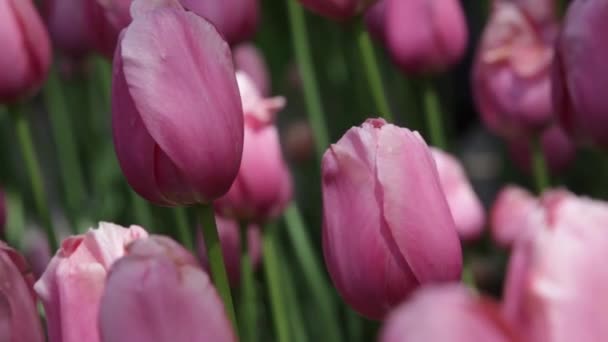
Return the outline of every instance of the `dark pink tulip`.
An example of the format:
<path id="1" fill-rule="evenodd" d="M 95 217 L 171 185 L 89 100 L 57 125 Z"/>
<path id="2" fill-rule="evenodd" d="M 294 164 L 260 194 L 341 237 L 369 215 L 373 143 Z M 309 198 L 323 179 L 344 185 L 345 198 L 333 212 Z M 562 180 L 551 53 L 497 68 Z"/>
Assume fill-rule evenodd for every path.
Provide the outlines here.
<path id="1" fill-rule="evenodd" d="M 34 294 L 32 289 L 33 281 L 33 277 L 25 260 L 19 253 L 0 240 L 0 341 L 7 342 L 41 342 L 45 341 L 36 306 Z"/>
<path id="2" fill-rule="evenodd" d="M 244 43 L 234 47 L 232 51 L 236 69 L 241 71 L 248 75 L 253 81 L 262 96 L 268 96 L 270 93 L 270 78 L 266 64 L 266 63 L 262 54 L 252 43 Z"/>
<path id="3" fill-rule="evenodd" d="M 457 232 L 462 240 L 473 240 L 481 236 L 485 222 L 485 210 L 468 179 L 464 169 L 460 161 L 451 155 L 433 147 L 431 151 L 437 167 L 440 181 L 456 226 Z"/>
<path id="4" fill-rule="evenodd" d="M 515 138 L 528 137 L 539 132 L 550 123 L 554 115 L 551 100 L 551 89 L 550 70 L 554 53 L 553 42 L 556 34 L 557 24 L 555 20 L 543 20 L 537 19 L 525 10 L 531 6 L 521 6 L 512 1 L 496 1 L 478 49 L 473 69 L 473 89 L 477 106 L 484 122 L 491 131 L 503 137 Z"/>
<path id="5" fill-rule="evenodd" d="M 253 37 L 257 29 L 259 18 L 259 9 L 258 0 L 224 0 L 220 1 L 198 0 L 180 0 L 184 7 L 211 22 L 217 29 L 228 43 L 232 45 L 245 41 Z"/>
<path id="6" fill-rule="evenodd" d="M 460 60 L 466 49 L 468 34 L 465 17 L 459 1 L 455 0 L 386 0 L 385 28 L 386 42 L 388 50 L 396 64 L 404 71 L 408 73 L 415 73 L 438 72 L 443 71 Z"/>
<path id="7" fill-rule="evenodd" d="M 369 32 L 373 38 L 377 40 L 383 44 L 386 44 L 385 24 L 386 18 L 386 0 L 379 0 L 366 11 L 365 16 L 365 20 L 366 26 Z"/>
<path id="8" fill-rule="evenodd" d="M 36 279 L 40 278 L 46 269 L 52 257 L 52 254 L 46 236 L 41 229 L 27 229 L 27 230 L 23 238 L 23 248 L 24 254 L 30 265 L 33 273 Z"/>
<path id="9" fill-rule="evenodd" d="M 32 0 L 0 0 L 0 45 L 3 51 L 0 55 L 0 103 L 14 102 L 38 90 L 45 78 L 51 62 L 51 54 L 49 36 L 35 7 Z"/>
<path id="10" fill-rule="evenodd" d="M 373 319 L 381 319 L 395 306 L 421 284 L 460 280 L 462 265 L 461 246 L 453 219 L 441 186 L 434 160 L 428 147 L 419 134 L 387 123 L 381 119 L 369 119 L 360 127 L 353 127 L 335 144 L 330 147 L 323 157 L 322 166 L 323 214 L 323 249 L 327 267 L 334 284 L 345 301 L 359 313 Z"/>
<path id="11" fill-rule="evenodd" d="M 494 302 L 474 294 L 462 285 L 452 284 L 453 285 L 432 286 L 421 288 L 407 301 L 390 314 L 382 329 L 379 342 L 416 342 L 439 341 L 462 342 L 514 342 L 519 341 L 514 330 L 506 322 Z"/>
<path id="12" fill-rule="evenodd" d="M 574 161 L 576 153 L 576 147 L 563 130 L 557 125 L 552 125 L 543 131 L 541 138 L 541 143 L 543 155 L 551 172 L 556 173 L 563 171 Z M 514 139 L 508 143 L 509 145 L 509 154 L 519 168 L 527 172 L 531 171 L 531 159 L 530 142 L 522 139 Z"/>
<path id="13" fill-rule="evenodd" d="M 121 31 L 129 25 L 132 20 L 131 15 L 130 8 L 133 0 L 92 0 L 97 2 L 102 8 L 106 19 L 109 24 L 118 35 Z M 159 1 L 153 0 L 155 1 L 148 1 L 149 3 L 170 2 L 165 0 Z"/>
<path id="14" fill-rule="evenodd" d="M 223 255 L 230 283 L 232 287 L 236 287 L 240 284 L 241 266 L 241 257 L 242 245 L 241 234 L 239 224 L 235 221 L 216 216 L 217 227 Z M 262 254 L 262 246 L 261 235 L 259 226 L 253 225 L 247 226 L 247 248 L 254 270 L 259 265 Z M 205 269 L 209 268 L 206 247 L 204 243 L 204 238 L 198 229 L 199 244 L 197 244 L 199 256 Z"/>
<path id="15" fill-rule="evenodd" d="M 101 341 L 108 342 L 169 342 L 211 341 L 218 342 L 236 341 L 230 322 L 227 317 L 222 303 L 206 272 L 202 270 L 190 253 L 170 238 L 154 237 L 137 241 L 128 247 L 127 256 L 115 263 L 110 272 L 100 306 L 99 322 Z"/>
<path id="16" fill-rule="evenodd" d="M 223 195 L 228 191 L 238 172 L 243 148 L 243 113 L 229 47 L 209 22 L 182 8 L 177 4 L 148 8 L 156 3 L 136 0 L 134 6 L 136 15 L 132 23 L 123 31 L 114 60 L 112 96 L 112 123 L 115 148 L 122 170 L 133 189 L 149 201 L 163 205 L 180 205 L 211 201 Z"/>
<path id="17" fill-rule="evenodd" d="M 146 231 L 139 226 L 132 226 L 128 229 L 109 223 L 100 223 L 98 229 L 91 229 L 85 234 L 71 237 L 64 240 L 59 250 L 53 258 L 42 276 L 35 285 L 34 289 L 44 305 L 48 327 L 49 342 L 95 342 L 99 341 L 97 325 L 99 305 L 105 284 L 108 271 L 114 262 L 125 254 L 125 247 L 134 240 L 147 237 Z"/>
<path id="18" fill-rule="evenodd" d="M 508 185 L 501 190 L 496 199 L 490 211 L 490 224 L 492 236 L 497 243 L 503 247 L 511 247 L 516 240 L 530 228 L 530 221 L 532 213 L 539 208 L 538 201 L 531 193 L 524 189 L 513 185 Z"/>
<path id="19" fill-rule="evenodd" d="M 302 5 L 308 9 L 318 14 L 335 20 L 342 21 L 353 17 L 363 12 L 368 7 L 378 0 L 299 0 Z"/>
<path id="20" fill-rule="evenodd" d="M 553 92 L 554 105 L 563 129 L 582 143 L 592 143 L 605 148 L 608 147 L 608 98 L 604 91 L 608 86 L 608 73 L 605 68 L 605 64 L 608 57 L 608 49 L 605 43 L 604 35 L 608 30 L 608 4 L 604 1 L 591 0 L 583 1 L 577 0 L 572 2 L 567 12 L 562 30 L 557 45 L 556 57 L 554 65 Z"/>
<path id="21" fill-rule="evenodd" d="M 215 202 L 215 207 L 223 216 L 233 218 L 240 221 L 260 223 L 277 217 L 287 205 L 292 195 L 292 183 L 289 170 L 283 159 L 277 128 L 272 122 L 277 111 L 283 108 L 285 100 L 281 97 L 271 98 L 263 98 L 249 77 L 239 72 L 237 76 L 245 118 L 245 135 L 242 160 L 238 175 L 227 194 Z"/>

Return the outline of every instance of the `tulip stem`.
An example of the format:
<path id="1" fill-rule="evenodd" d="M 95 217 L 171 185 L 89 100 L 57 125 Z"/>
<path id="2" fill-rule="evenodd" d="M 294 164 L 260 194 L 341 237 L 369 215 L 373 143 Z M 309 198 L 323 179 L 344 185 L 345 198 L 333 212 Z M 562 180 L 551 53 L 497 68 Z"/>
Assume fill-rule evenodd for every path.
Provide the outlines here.
<path id="1" fill-rule="evenodd" d="M 184 207 L 178 207 L 173 209 L 176 221 L 176 225 L 181 243 L 190 251 L 194 251 L 193 246 L 192 232 L 190 231 L 186 212 Z"/>
<path id="2" fill-rule="evenodd" d="M 128 190 L 130 194 L 131 198 L 131 203 L 133 211 L 133 215 L 135 220 L 135 223 L 144 227 L 149 230 L 153 230 L 153 225 L 152 214 L 149 207 L 147 202 L 140 197 L 136 192 L 129 188 Z"/>
<path id="3" fill-rule="evenodd" d="M 303 342 L 308 341 L 306 330 L 303 324 L 305 321 L 301 314 L 300 307 L 296 291 L 297 287 L 289 273 L 283 278 L 283 286 L 287 307 L 289 308 L 290 328 L 292 332 L 292 342 Z M 286 258 L 285 249 L 280 246 L 279 244 L 278 249 L 280 257 L 278 262 L 281 262 L 283 269 L 288 268 L 288 264 Z M 329 340 L 331 336 L 323 335 Z"/>
<path id="4" fill-rule="evenodd" d="M 284 217 L 287 229 L 287 234 L 289 238 L 298 262 L 304 274 L 304 278 L 308 283 L 319 309 L 320 323 L 324 325 L 327 339 L 331 341 L 341 341 L 342 338 L 336 318 L 338 316 L 327 279 L 323 273 L 321 264 L 319 262 L 307 232 L 300 212 L 297 204 L 293 203 L 286 209 Z"/>
<path id="5" fill-rule="evenodd" d="M 276 223 L 272 223 L 265 227 L 263 242 L 263 255 L 264 267 L 266 278 L 266 283 L 270 298 L 272 314 L 274 319 L 275 332 L 276 336 L 276 341 L 281 342 L 290 342 L 290 328 L 284 293 L 282 292 L 281 275 L 284 271 L 280 269 L 279 257 L 276 244 L 277 232 L 278 227 Z"/>
<path id="6" fill-rule="evenodd" d="M 386 97 L 386 94 L 382 80 L 380 69 L 379 69 L 373 45 L 368 32 L 366 29 L 363 19 L 361 19 L 357 28 L 357 41 L 363 64 L 369 87 L 377 109 L 382 117 L 388 121 L 393 121 L 393 118 L 389 103 Z"/>
<path id="7" fill-rule="evenodd" d="M 248 235 L 247 224 L 240 224 L 241 244 L 241 291 L 240 306 L 241 314 L 239 318 L 241 322 L 241 337 L 244 342 L 258 342 L 257 328 L 256 292 L 255 285 L 255 281 L 252 264 L 252 260 L 248 248 Z"/>
<path id="8" fill-rule="evenodd" d="M 39 162 L 36 154 L 30 129 L 21 104 L 14 104 L 10 109 L 15 127 L 15 130 L 22 150 L 23 158 L 30 181 L 36 209 L 38 216 L 42 221 L 51 251 L 56 251 L 58 248 L 58 242 L 55 233 L 53 224 L 47 203 L 42 174 Z"/>
<path id="9" fill-rule="evenodd" d="M 230 288 L 220 242 L 214 214 L 213 205 L 198 205 L 197 212 L 201 225 L 207 252 L 207 256 L 209 263 L 212 277 L 216 288 L 223 302 L 227 313 L 233 325 L 235 332 L 238 327 Z"/>
<path id="10" fill-rule="evenodd" d="M 540 141 L 540 139 L 536 138 L 531 140 L 532 163 L 534 178 L 537 190 L 541 194 L 550 184 L 548 172 L 546 165 L 545 159 Z"/>
<path id="11" fill-rule="evenodd" d="M 309 45 L 305 17 L 303 10 L 297 0 L 287 0 L 288 7 L 289 21 L 291 28 L 292 39 L 295 56 L 303 86 L 304 98 L 306 104 L 309 121 L 314 134 L 317 156 L 320 161 L 326 149 L 329 145 L 329 136 L 321 102 L 315 71 L 313 66 L 311 50 Z"/>
<path id="12" fill-rule="evenodd" d="M 428 79 L 423 81 L 424 85 L 424 107 L 425 107 L 427 123 L 432 145 L 443 150 L 446 150 L 447 146 L 445 135 L 443 127 L 441 107 L 440 101 L 434 84 L 432 80 Z"/>

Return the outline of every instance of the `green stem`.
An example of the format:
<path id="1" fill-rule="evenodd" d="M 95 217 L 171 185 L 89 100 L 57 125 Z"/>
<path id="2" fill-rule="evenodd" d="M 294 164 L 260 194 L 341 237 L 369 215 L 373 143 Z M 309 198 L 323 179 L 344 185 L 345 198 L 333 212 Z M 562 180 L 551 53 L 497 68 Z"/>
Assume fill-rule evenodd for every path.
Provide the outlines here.
<path id="1" fill-rule="evenodd" d="M 282 272 L 279 261 L 276 242 L 277 234 L 277 225 L 273 223 L 265 227 L 263 242 L 263 254 L 264 268 L 266 276 L 266 283 L 270 297 L 272 314 L 274 319 L 274 323 L 276 336 L 276 341 L 281 342 L 286 342 L 291 341 L 290 336 L 290 330 L 288 316 L 285 303 L 284 296 L 281 289 L 281 276 Z"/>
<path id="2" fill-rule="evenodd" d="M 312 61 L 312 56 L 309 44 L 304 12 L 297 0 L 287 0 L 288 6 L 289 21 L 291 28 L 293 47 L 297 64 L 299 68 L 299 73 L 302 80 L 304 95 L 310 124 L 313 130 L 316 145 L 317 156 L 320 161 L 326 149 L 329 145 L 329 136 L 320 98 L 319 89 Z"/>
<path id="3" fill-rule="evenodd" d="M 445 151 L 447 147 L 446 139 L 443 127 L 441 107 L 439 98 L 432 80 L 424 80 L 424 104 L 426 113 L 427 123 L 432 145 Z"/>
<path id="4" fill-rule="evenodd" d="M 141 226 L 152 231 L 153 225 L 152 213 L 147 202 L 140 197 L 136 192 L 129 187 L 128 190 L 130 194 L 133 208 L 133 214 L 136 224 Z"/>
<path id="5" fill-rule="evenodd" d="M 379 111 L 381 116 L 388 121 L 393 121 L 393 117 L 382 81 L 381 75 L 376 58 L 373 45 L 368 32 L 367 31 L 363 20 L 361 18 L 357 28 L 357 40 L 359 49 L 364 67 L 365 72 L 372 96 L 376 105 L 376 109 Z"/>
<path id="6" fill-rule="evenodd" d="M 242 253 L 241 256 L 241 293 L 239 309 L 241 310 L 239 320 L 241 323 L 241 337 L 244 342 L 258 342 L 257 327 L 257 317 L 255 280 L 253 271 L 252 262 L 248 249 L 248 233 L 246 224 L 241 224 L 240 228 Z"/>
<path id="7" fill-rule="evenodd" d="M 534 178 L 536 186 L 538 192 L 541 193 L 550 185 L 549 176 L 545 161 L 545 159 L 540 141 L 537 137 L 531 140 L 532 165 Z"/>
<path id="8" fill-rule="evenodd" d="M 44 90 L 44 99 L 50 115 L 50 121 L 54 137 L 58 151 L 57 155 L 59 160 L 66 205 L 73 231 L 77 231 L 76 226 L 78 222 L 77 216 L 79 209 L 86 197 L 85 184 L 81 168 L 81 164 L 77 149 L 77 145 L 74 138 L 74 130 L 68 113 L 68 109 L 65 100 L 65 94 L 60 81 L 54 68 L 52 68 L 49 73 L 47 81 Z"/>
<path id="9" fill-rule="evenodd" d="M 306 330 L 303 324 L 305 321 L 301 314 L 300 307 L 296 291 L 297 288 L 292 277 L 289 274 L 281 279 L 284 280 L 282 289 L 283 288 L 287 306 L 289 310 L 290 325 L 292 333 L 293 342 L 304 342 L 308 340 Z M 279 246 L 280 260 L 283 269 L 287 269 L 287 265 L 285 257 L 286 255 L 284 249 Z M 332 341 L 328 335 L 324 335 L 325 338 Z"/>
<path id="10" fill-rule="evenodd" d="M 184 207 L 178 207 L 173 209 L 175 217 L 176 225 L 181 243 L 185 246 L 188 250 L 193 251 L 193 241 L 192 234 L 190 230 L 186 212 Z"/>
<path id="11" fill-rule="evenodd" d="M 16 132 L 22 151 L 23 157 L 28 175 L 30 179 L 36 210 L 39 217 L 42 221 L 51 251 L 56 251 L 58 247 L 58 242 L 55 233 L 49 209 L 47 203 L 43 180 L 41 170 L 34 146 L 29 126 L 26 119 L 22 106 L 18 104 L 11 106 L 10 110 L 14 123 Z"/>
<path id="12" fill-rule="evenodd" d="M 295 202 L 286 209 L 284 217 L 287 229 L 287 233 L 296 256 L 308 285 L 312 291 L 315 301 L 318 305 L 320 318 L 319 322 L 325 326 L 325 333 L 329 341 L 341 341 L 342 337 L 336 319 L 337 315 L 330 289 L 328 282 L 323 273 L 321 264 L 319 262 L 309 237 L 306 232 L 306 229 L 298 207 Z"/>
<path id="13" fill-rule="evenodd" d="M 199 218 L 202 229 L 205 244 L 207 252 L 207 256 L 210 267 L 211 274 L 216 288 L 224 304 L 227 313 L 232 323 L 235 331 L 238 327 L 232 297 L 220 241 L 215 219 L 213 207 L 210 203 L 206 205 L 201 205 L 197 207 L 197 214 Z"/>

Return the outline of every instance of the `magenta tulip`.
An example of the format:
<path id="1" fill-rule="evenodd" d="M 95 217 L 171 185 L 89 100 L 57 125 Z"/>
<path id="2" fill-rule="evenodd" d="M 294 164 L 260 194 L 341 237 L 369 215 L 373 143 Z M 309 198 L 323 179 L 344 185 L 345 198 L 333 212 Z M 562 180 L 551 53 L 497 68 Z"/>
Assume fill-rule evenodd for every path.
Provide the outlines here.
<path id="1" fill-rule="evenodd" d="M 591 0 L 583 1 L 577 0 L 572 2 L 567 12 L 561 33 L 557 44 L 556 59 L 554 65 L 553 93 L 554 105 L 563 128 L 577 140 L 583 143 L 595 144 L 604 148 L 608 147 L 608 99 L 604 91 L 608 86 L 608 73 L 605 67 L 605 62 L 608 57 L 608 49 L 604 40 L 604 33 L 608 31 L 608 5 L 605 1 Z"/>
<path id="2" fill-rule="evenodd" d="M 380 0 L 377 2 L 366 11 L 365 16 L 365 22 L 367 29 L 372 37 L 381 43 L 386 45 L 386 34 L 385 30 L 386 14 L 386 0 Z"/>
<path id="3" fill-rule="evenodd" d="M 382 319 L 390 309 L 396 305 L 421 284 L 459 280 L 462 268 L 461 248 L 456 228 L 440 183 L 435 163 L 428 147 L 419 134 L 387 123 L 381 119 L 369 119 L 360 127 L 353 127 L 325 153 L 322 164 L 323 220 L 323 249 L 327 267 L 334 284 L 345 301 L 359 313 L 373 319 Z"/>
<path id="4" fill-rule="evenodd" d="M 378 0 L 299 0 L 302 5 L 308 9 L 318 14 L 335 20 L 342 21 L 349 19 L 363 12 L 368 7 Z"/>
<path id="5" fill-rule="evenodd" d="M 558 173 L 564 171 L 574 161 L 576 154 L 576 146 L 561 128 L 557 125 L 552 125 L 543 131 L 541 138 L 541 144 L 543 155 L 547 163 L 548 169 L 553 173 Z M 513 139 L 509 143 L 509 154 L 519 168 L 527 172 L 531 171 L 531 157 L 530 142 L 520 139 Z"/>
<path id="6" fill-rule="evenodd" d="M 387 49 L 395 62 L 405 73 L 416 73 L 439 72 L 443 71 L 460 60 L 466 49 L 468 34 L 465 17 L 459 1 L 455 0 L 447 0 L 443 1 L 435 0 L 386 0 L 385 30 Z"/>
<path id="7" fill-rule="evenodd" d="M 35 7 L 32 0 L 0 0 L 0 45 L 3 51 L 0 57 L 0 103 L 8 103 L 16 101 L 31 94 L 39 89 L 45 78 L 51 62 L 51 53 L 49 36 Z"/>
<path id="8" fill-rule="evenodd" d="M 243 43 L 233 48 L 232 52 L 236 69 L 241 71 L 248 75 L 254 83 L 262 96 L 268 96 L 270 93 L 270 78 L 267 66 L 262 54 L 252 43 Z"/>
<path id="9" fill-rule="evenodd" d="M 551 98 L 550 68 L 554 52 L 553 43 L 557 30 L 556 20 L 537 19 L 526 10 L 532 6 L 519 6 L 518 2 L 506 1 L 496 1 L 493 7 L 490 19 L 486 27 L 479 47 L 473 69 L 473 87 L 476 104 L 486 126 L 497 135 L 514 139 L 527 138 L 540 132 L 549 124 L 553 117 Z"/>
<path id="10" fill-rule="evenodd" d="M 41 342 L 45 341 L 37 310 L 34 296 L 32 288 L 33 282 L 33 277 L 25 260 L 19 253 L 0 240 L 0 341 L 7 342 Z"/>
<path id="11" fill-rule="evenodd" d="M 266 99 L 262 97 L 250 78 L 241 72 L 237 76 L 245 118 L 245 135 L 242 161 L 238 175 L 228 193 L 215 202 L 215 207 L 223 216 L 233 218 L 239 221 L 260 223 L 278 217 L 291 199 L 292 193 L 292 182 L 288 168 L 283 159 L 277 128 L 272 123 L 275 113 L 283 108 L 285 100 L 280 97 Z"/>
<path id="12" fill-rule="evenodd" d="M 433 147 L 431 151 L 437 167 L 440 181 L 444 192 L 459 235 L 462 240 L 473 240 L 479 238 L 482 233 L 485 222 L 485 212 L 483 207 L 473 188 L 468 179 L 464 169 L 459 160 L 447 153 Z"/>
<path id="13" fill-rule="evenodd" d="M 97 324 L 99 305 L 105 284 L 107 273 L 114 262 L 125 254 L 125 247 L 134 240 L 147 237 L 146 231 L 139 226 L 132 226 L 128 229 L 109 223 L 100 223 L 98 229 L 91 229 L 85 234 L 71 237 L 64 240 L 59 250 L 53 258 L 41 278 L 35 285 L 34 289 L 44 304 L 48 326 L 49 342 L 94 342 L 99 341 Z"/>
<path id="14" fill-rule="evenodd" d="M 129 183 L 141 196 L 154 203 L 162 205 L 179 205 L 208 202 L 226 194 L 239 171 L 243 146 L 243 113 L 229 47 L 209 22 L 182 8 L 177 4 L 147 8 L 154 3 L 137 0 L 133 4 L 136 17 L 123 32 L 114 60 L 112 99 L 112 123 L 115 148 L 120 165 Z"/>
<path id="15" fill-rule="evenodd" d="M 258 0 L 225 0 L 219 1 L 197 0 L 180 0 L 184 7 L 211 22 L 217 29 L 228 43 L 232 45 L 245 41 L 253 37 L 257 29 L 259 18 L 259 9 Z"/>
<path id="16" fill-rule="evenodd" d="M 101 341 L 108 342 L 134 342 L 138 341 L 155 342 L 175 342 L 208 341 L 220 342 L 237 341 L 220 299 L 208 276 L 198 265 L 194 257 L 182 247 L 171 239 L 163 237 L 151 237 L 147 239 L 137 241 L 128 247 L 127 256 L 115 263 L 110 272 L 100 306 L 99 322 Z"/>
<path id="17" fill-rule="evenodd" d="M 454 284 L 439 286 L 431 286 L 420 289 L 407 301 L 390 314 L 382 329 L 379 342 L 416 342 L 439 341 L 462 342 L 515 342 L 519 341 L 513 328 L 508 325 L 495 304 L 491 300 L 480 297 L 470 292 L 470 290 L 460 285 Z"/>
<path id="18" fill-rule="evenodd" d="M 516 186 L 508 185 L 501 190 L 496 199 L 491 209 L 490 220 L 491 233 L 494 240 L 501 246 L 506 248 L 511 247 L 516 240 L 529 229 L 531 216 L 534 211 L 538 209 L 538 201 L 531 193 L 526 190 Z"/>

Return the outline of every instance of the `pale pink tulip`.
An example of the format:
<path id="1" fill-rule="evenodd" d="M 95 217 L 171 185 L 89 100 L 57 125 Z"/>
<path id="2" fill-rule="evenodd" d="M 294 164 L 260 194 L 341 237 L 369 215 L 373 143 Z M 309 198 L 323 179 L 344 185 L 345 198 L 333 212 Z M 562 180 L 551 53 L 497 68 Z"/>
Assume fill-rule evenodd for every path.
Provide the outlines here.
<path id="1" fill-rule="evenodd" d="M 538 201 L 531 193 L 524 189 L 513 185 L 506 185 L 500 192 L 495 200 L 490 212 L 490 226 L 493 239 L 503 247 L 511 247 L 518 237 L 530 229 L 531 221 L 530 223 L 531 214 L 538 209 L 539 205 Z"/>

